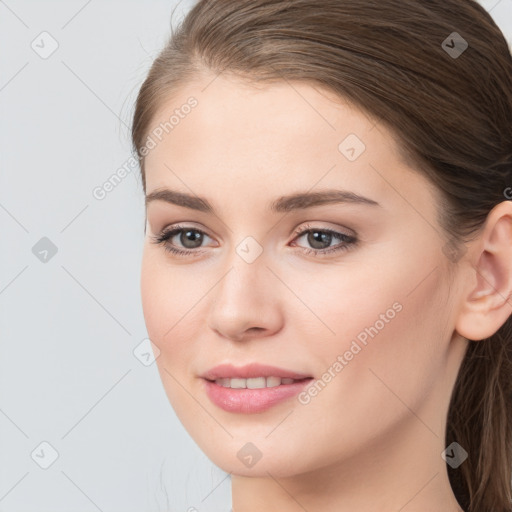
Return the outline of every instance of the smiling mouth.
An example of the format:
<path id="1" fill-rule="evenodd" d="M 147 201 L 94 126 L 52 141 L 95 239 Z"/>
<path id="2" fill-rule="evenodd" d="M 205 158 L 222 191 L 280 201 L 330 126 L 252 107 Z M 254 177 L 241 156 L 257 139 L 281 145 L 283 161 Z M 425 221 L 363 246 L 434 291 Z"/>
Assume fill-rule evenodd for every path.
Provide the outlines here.
<path id="1" fill-rule="evenodd" d="M 206 379 L 210 382 L 215 382 L 216 384 L 226 388 L 237 389 L 261 389 L 293 384 L 299 382 L 307 381 L 312 379 L 312 377 L 303 378 L 301 379 L 284 378 L 273 376 L 265 377 L 244 378 L 219 378 L 214 380 Z"/>

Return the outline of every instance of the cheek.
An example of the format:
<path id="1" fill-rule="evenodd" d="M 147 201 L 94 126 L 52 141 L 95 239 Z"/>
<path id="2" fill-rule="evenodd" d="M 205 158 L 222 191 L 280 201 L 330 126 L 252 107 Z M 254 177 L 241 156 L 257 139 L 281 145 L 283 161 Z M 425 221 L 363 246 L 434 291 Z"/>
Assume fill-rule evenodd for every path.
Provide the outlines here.
<path id="1" fill-rule="evenodd" d="M 181 340 L 191 339 L 184 330 L 190 330 L 194 324 L 189 321 L 193 306 L 197 302 L 199 290 L 190 275 L 176 267 L 169 266 L 163 257 L 155 253 L 152 247 L 144 250 L 142 262 L 140 284 L 142 308 L 147 331 L 150 339 L 159 347 L 161 354 L 157 360 L 157 364 L 166 360 L 170 349 L 175 353 L 187 345 Z"/>
<path id="2" fill-rule="evenodd" d="M 169 288 L 169 275 L 162 271 L 159 264 L 145 251 L 142 262 L 140 283 L 142 308 L 148 334 L 152 341 L 161 347 L 161 343 L 162 333 L 172 325 L 167 323 L 172 319 L 167 315 L 174 309 L 168 307 L 172 305 L 172 294 L 164 293 L 164 290 Z"/>
<path id="3" fill-rule="evenodd" d="M 141 268 L 140 285 L 142 306 L 148 332 L 161 341 L 166 335 L 170 337 L 174 329 L 181 328 L 187 324 L 185 316 L 197 300 L 201 290 L 201 285 L 185 267 L 173 266 L 168 263 L 165 256 L 160 253 L 164 250 L 146 246 L 143 255 Z"/>
<path id="4" fill-rule="evenodd" d="M 333 413 L 325 421 L 327 431 L 340 431 L 355 438 L 371 438 L 411 415 L 409 409 L 419 410 L 443 375 L 448 338 L 450 308 L 447 299 L 446 279 L 440 269 L 420 268 L 417 259 L 415 264 L 403 262 L 399 272 L 381 267 L 348 275 L 331 284 L 326 293 L 336 298 L 335 303 L 324 301 L 322 305 L 323 319 L 337 334 L 330 339 L 324 336 L 324 344 L 318 344 L 318 356 L 322 361 L 325 373 L 321 375 L 317 393 L 305 407 L 312 416 L 322 415 L 322 411 L 329 410 Z M 346 289 L 346 293 L 341 294 L 339 289 Z M 433 256 L 429 261 L 436 262 Z M 305 395 L 304 403 L 309 399 Z"/>
<path id="5" fill-rule="evenodd" d="M 154 252 L 152 248 L 146 248 L 143 254 L 140 283 L 143 314 L 148 336 L 160 351 L 156 363 L 164 389 L 171 404 L 180 417 L 191 410 L 195 411 L 193 402 L 183 388 L 188 377 L 186 374 L 194 357 L 194 339 L 198 337 L 194 331 L 197 327 L 197 321 L 191 321 L 194 316 L 193 305 L 197 304 L 200 284 L 195 282 L 185 270 L 168 265 L 164 257 Z"/>
<path id="6" fill-rule="evenodd" d="M 355 340 L 361 347 L 359 361 L 374 356 L 380 359 L 410 357 L 412 362 L 428 356 L 426 364 L 444 341 L 443 330 L 447 325 L 449 314 L 447 278 L 441 264 L 439 252 L 434 239 L 408 248 L 409 239 L 405 237 L 393 243 L 381 246 L 346 270 L 342 266 L 338 269 L 326 269 L 325 277 L 319 272 L 305 284 L 313 291 L 313 304 L 321 319 L 334 333 L 324 335 L 328 347 L 335 347 L 338 354 L 350 349 Z"/>

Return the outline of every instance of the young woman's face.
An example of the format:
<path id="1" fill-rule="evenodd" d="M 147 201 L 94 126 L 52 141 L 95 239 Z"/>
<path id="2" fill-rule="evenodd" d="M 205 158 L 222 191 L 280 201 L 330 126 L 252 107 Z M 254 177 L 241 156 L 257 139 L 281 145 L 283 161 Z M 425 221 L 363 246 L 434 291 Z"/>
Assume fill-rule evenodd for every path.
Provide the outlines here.
<path id="1" fill-rule="evenodd" d="M 208 457 L 226 471 L 244 475 L 293 475 L 337 464 L 355 456 L 385 460 L 386 450 L 394 450 L 405 436 L 412 435 L 419 447 L 443 444 L 448 401 L 465 345 L 454 331 L 457 276 L 452 280 L 448 271 L 450 255 L 437 219 L 435 191 L 425 179 L 401 162 L 390 134 L 360 111 L 305 83 L 276 83 L 256 88 L 219 75 L 187 87 L 161 108 L 152 123 L 154 146 L 146 157 L 147 220 L 141 279 L 142 305 L 149 337 L 158 348 L 157 364 L 168 398 L 181 422 Z M 265 377 L 284 375 L 279 370 L 256 369 L 249 380 L 226 381 L 235 386 L 270 386 L 266 389 L 228 389 L 203 377 L 217 365 L 232 365 L 237 368 L 256 363 L 275 367 L 311 379 L 290 384 Z M 159 244 L 154 239 L 178 226 L 179 230 Z M 248 374 L 227 370 L 234 377 Z"/>

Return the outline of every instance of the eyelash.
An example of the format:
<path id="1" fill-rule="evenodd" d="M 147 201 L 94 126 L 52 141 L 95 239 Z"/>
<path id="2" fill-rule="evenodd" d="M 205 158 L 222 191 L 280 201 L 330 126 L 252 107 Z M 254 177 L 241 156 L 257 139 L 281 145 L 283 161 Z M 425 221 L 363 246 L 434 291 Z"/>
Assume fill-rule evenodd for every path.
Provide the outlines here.
<path id="1" fill-rule="evenodd" d="M 299 238 L 305 234 L 313 232 L 327 233 L 338 239 L 342 240 L 342 245 L 341 243 L 330 248 L 324 249 L 312 249 L 305 247 L 298 247 L 301 251 L 308 255 L 321 256 L 332 253 L 342 252 L 350 249 L 357 244 L 358 240 L 355 236 L 345 234 L 329 229 L 321 229 L 306 225 L 303 229 L 294 231 L 295 238 Z M 190 226 L 175 225 L 171 228 L 164 230 L 159 234 L 154 236 L 150 236 L 153 243 L 163 245 L 165 250 L 177 256 L 189 256 L 193 254 L 199 254 L 202 252 L 197 249 L 191 249 L 187 250 L 179 249 L 166 242 L 183 231 L 193 231 L 208 236 L 204 231 Z"/>

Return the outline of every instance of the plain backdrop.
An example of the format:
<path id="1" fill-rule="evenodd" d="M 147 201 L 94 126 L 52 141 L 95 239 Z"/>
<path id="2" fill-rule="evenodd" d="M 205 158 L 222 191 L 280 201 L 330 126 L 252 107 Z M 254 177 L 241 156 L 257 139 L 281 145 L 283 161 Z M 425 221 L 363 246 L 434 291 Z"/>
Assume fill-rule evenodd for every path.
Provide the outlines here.
<path id="1" fill-rule="evenodd" d="M 152 61 L 170 34 L 171 18 L 175 25 L 192 5 L 191 1 L 80 0 L 56 1 L 0 0 L 0 319 L 0 511 L 63 512 L 113 511 L 228 512 L 231 505 L 230 478 L 200 451 L 176 417 L 165 395 L 155 364 L 148 364 L 139 286 L 144 222 L 144 200 L 138 169 L 131 168 L 119 184 L 99 200 L 94 193 L 130 159 L 129 129 L 136 94 Z M 510 41 L 512 37 L 512 0 L 482 1 Z"/>

